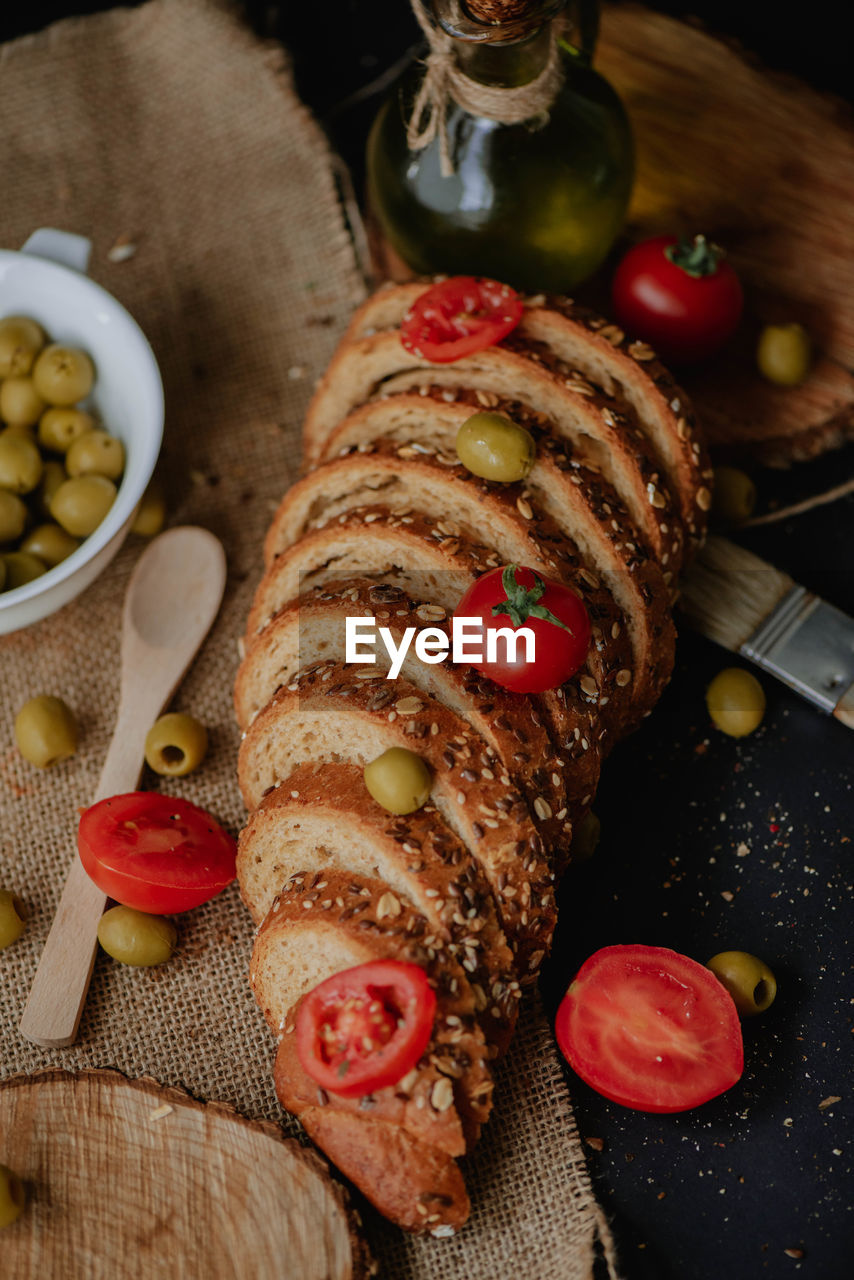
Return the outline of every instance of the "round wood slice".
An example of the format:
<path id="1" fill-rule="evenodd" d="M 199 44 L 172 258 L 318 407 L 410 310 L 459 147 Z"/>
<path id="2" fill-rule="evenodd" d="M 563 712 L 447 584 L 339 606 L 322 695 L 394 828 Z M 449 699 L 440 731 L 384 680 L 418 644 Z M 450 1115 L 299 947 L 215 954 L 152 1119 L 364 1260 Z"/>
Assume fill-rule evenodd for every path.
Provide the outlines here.
<path id="1" fill-rule="evenodd" d="M 0 1082 L 0 1161 L 15 1170 L 26 1184 L 28 1201 L 23 1215 L 2 1234 L 2 1274 L 20 1280 L 106 1276 L 142 1280 L 179 1275 L 217 1277 L 297 1277 L 301 1280 L 359 1280 L 375 1273 L 343 1189 L 331 1179 L 323 1162 L 271 1124 L 249 1122 L 224 1105 L 199 1103 L 180 1090 L 164 1087 L 150 1079 L 130 1080 L 114 1071 L 86 1071 L 76 1075 L 53 1070 Z"/>

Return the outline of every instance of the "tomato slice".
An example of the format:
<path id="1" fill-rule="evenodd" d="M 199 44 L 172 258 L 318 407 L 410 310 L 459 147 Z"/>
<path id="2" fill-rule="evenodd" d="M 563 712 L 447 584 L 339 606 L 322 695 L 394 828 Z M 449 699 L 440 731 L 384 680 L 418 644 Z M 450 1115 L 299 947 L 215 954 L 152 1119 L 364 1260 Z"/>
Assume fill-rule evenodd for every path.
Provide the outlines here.
<path id="1" fill-rule="evenodd" d="M 121 904 L 155 914 L 184 912 L 214 897 L 235 878 L 236 841 L 207 812 L 189 802 L 153 792 L 133 792 L 101 800 L 82 812 L 78 830 L 78 852 L 86 872 L 103 892 Z"/>
<path id="2" fill-rule="evenodd" d="M 400 329 L 401 341 L 406 350 L 433 363 L 449 363 L 496 344 L 518 325 L 524 310 L 521 299 L 511 287 L 491 279 L 456 275 L 445 280 L 422 293 L 403 318 Z"/>
<path id="3" fill-rule="evenodd" d="M 345 1097 L 362 1095 L 397 1082 L 415 1066 L 430 1041 L 437 999 L 424 971 L 414 964 L 391 960 L 369 962 L 337 973 L 314 988 L 301 1002 L 296 1019 L 296 1049 L 303 1068 L 322 1088 Z"/>
<path id="4" fill-rule="evenodd" d="M 572 982 L 558 1010 L 555 1029 L 559 1047 L 576 1073 L 597 1092 L 627 1107 L 650 1112 L 675 1112 L 693 1108 L 725 1091 L 738 1081 L 743 1071 L 743 1045 L 738 1014 L 730 994 L 706 967 L 670 949 L 638 945 L 604 947 L 587 960 Z"/>

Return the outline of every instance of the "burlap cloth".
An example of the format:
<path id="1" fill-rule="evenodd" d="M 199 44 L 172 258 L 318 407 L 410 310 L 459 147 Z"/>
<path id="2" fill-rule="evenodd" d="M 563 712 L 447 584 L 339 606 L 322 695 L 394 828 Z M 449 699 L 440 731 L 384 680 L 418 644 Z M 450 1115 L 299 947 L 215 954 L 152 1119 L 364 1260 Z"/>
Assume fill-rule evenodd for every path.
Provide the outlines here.
<path id="1" fill-rule="evenodd" d="M 274 503 L 296 471 L 299 425 L 310 391 L 363 288 L 339 206 L 325 138 L 294 95 L 284 54 L 261 44 L 216 0 L 154 0 L 142 8 L 65 22 L 0 50 L 0 173 L 0 245 L 17 249 L 34 228 L 46 224 L 85 234 L 94 240 L 91 274 L 129 307 L 147 333 L 159 359 L 166 387 L 167 423 L 161 467 L 173 522 L 207 525 L 225 543 L 230 575 L 219 620 L 175 700 L 210 726 L 212 747 L 204 768 L 179 784 L 159 784 L 207 807 L 236 832 L 244 815 L 234 776 L 237 736 L 230 709 L 238 639 L 259 573 L 261 540 Z M 207 1099 L 227 1100 L 249 1117 L 278 1119 L 290 1133 L 298 1127 L 277 1105 L 270 1077 L 274 1046 L 250 993 L 246 974 L 252 930 L 235 888 L 182 919 L 179 956 L 163 969 L 135 970 L 99 959 L 76 1048 L 42 1051 L 19 1037 L 18 1022 L 73 848 L 75 809 L 93 794 L 116 712 L 119 622 L 123 588 L 141 545 L 133 538 L 101 579 L 61 612 L 24 632 L 0 639 L 0 884 L 21 894 L 31 914 L 26 938 L 0 954 L 0 1070 L 4 1076 L 46 1067 L 114 1066 L 132 1076 L 148 1074 Z M 590 1277 L 600 1220 L 549 1027 L 530 1002 L 510 1056 L 500 1073 L 496 1112 L 475 1155 L 466 1163 L 474 1204 L 471 1223 L 455 1241 L 415 1241 L 368 1214 L 365 1227 L 386 1275 L 414 1280 L 579 1279 Z M 44 774 L 23 762 L 13 745 L 13 714 L 27 697 L 43 690 L 63 695 L 79 716 L 82 742 L 76 758 Z M 115 263 L 107 253 L 121 239 L 137 246 L 133 256 Z"/>

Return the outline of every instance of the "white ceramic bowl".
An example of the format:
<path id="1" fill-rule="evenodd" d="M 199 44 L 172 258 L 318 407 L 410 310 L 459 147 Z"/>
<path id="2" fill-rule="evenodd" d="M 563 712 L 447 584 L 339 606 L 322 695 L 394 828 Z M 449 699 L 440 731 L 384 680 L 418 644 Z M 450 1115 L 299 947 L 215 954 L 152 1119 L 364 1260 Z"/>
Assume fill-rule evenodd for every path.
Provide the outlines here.
<path id="1" fill-rule="evenodd" d="M 97 380 L 90 400 L 106 428 L 124 442 L 127 463 L 114 504 L 99 527 L 64 561 L 37 579 L 13 590 L 0 592 L 0 634 L 18 630 L 56 611 L 87 587 L 116 554 L 128 531 L 137 505 L 151 477 L 161 447 L 164 409 L 162 384 L 156 359 L 139 326 L 114 298 L 85 275 L 92 246 L 89 239 L 44 227 L 33 234 L 19 252 L 0 250 L 0 316 L 24 314 L 40 322 L 51 340 L 84 348 L 94 360 Z"/>

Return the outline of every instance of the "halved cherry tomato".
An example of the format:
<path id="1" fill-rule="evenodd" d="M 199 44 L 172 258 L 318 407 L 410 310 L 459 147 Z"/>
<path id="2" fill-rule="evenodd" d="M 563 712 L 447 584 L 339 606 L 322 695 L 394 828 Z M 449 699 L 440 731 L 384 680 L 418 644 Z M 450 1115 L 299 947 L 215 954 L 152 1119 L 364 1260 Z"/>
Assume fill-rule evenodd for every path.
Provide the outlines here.
<path id="1" fill-rule="evenodd" d="M 743 1068 L 743 1047 L 739 1018 L 731 996 L 705 966 L 670 949 L 638 945 L 604 947 L 587 960 L 572 982 L 558 1010 L 555 1027 L 558 1045 L 572 1068 L 596 1091 L 627 1107 L 650 1112 L 675 1112 L 693 1108 L 727 1090 L 740 1078 Z"/>
<path id="2" fill-rule="evenodd" d="M 400 329 L 401 341 L 406 350 L 433 363 L 449 363 L 497 343 L 517 326 L 523 314 L 523 302 L 512 288 L 495 280 L 455 275 L 425 291 L 404 316 Z"/>
<path id="3" fill-rule="evenodd" d="M 530 568 L 511 565 L 484 573 L 465 593 L 455 611 L 455 618 L 469 617 L 481 619 L 483 641 L 471 648 L 482 650 L 484 661 L 471 664 L 502 686 L 515 692 L 532 693 L 556 688 L 574 674 L 584 662 L 590 643 L 590 620 L 583 602 L 570 589 L 555 581 L 542 579 Z M 487 662 L 487 632 L 522 626 L 529 628 L 534 632 L 534 661 L 528 662 L 524 643 L 517 644 L 513 660 L 504 637 L 496 637 L 496 661 Z"/>
<path id="4" fill-rule="evenodd" d="M 630 335 L 650 343 L 664 361 L 677 365 L 694 363 L 710 356 L 726 342 L 736 329 L 742 312 L 743 296 L 739 279 L 720 249 L 699 236 L 681 242 L 674 236 L 660 236 L 637 244 L 628 251 L 617 267 L 612 287 L 615 315 L 620 324 Z"/>
<path id="5" fill-rule="evenodd" d="M 302 1067 L 322 1088 L 346 1097 L 362 1095 L 397 1082 L 415 1066 L 430 1041 L 437 999 L 424 971 L 414 964 L 391 960 L 369 962 L 337 973 L 314 988 L 300 1003 L 296 1021 L 296 1048 Z"/>
<path id="6" fill-rule="evenodd" d="M 189 802 L 153 792 L 133 792 L 101 800 L 82 812 L 78 830 L 78 852 L 86 872 L 103 892 L 121 904 L 155 914 L 170 914 L 186 911 L 214 897 L 235 878 L 236 841 L 207 812 Z"/>

